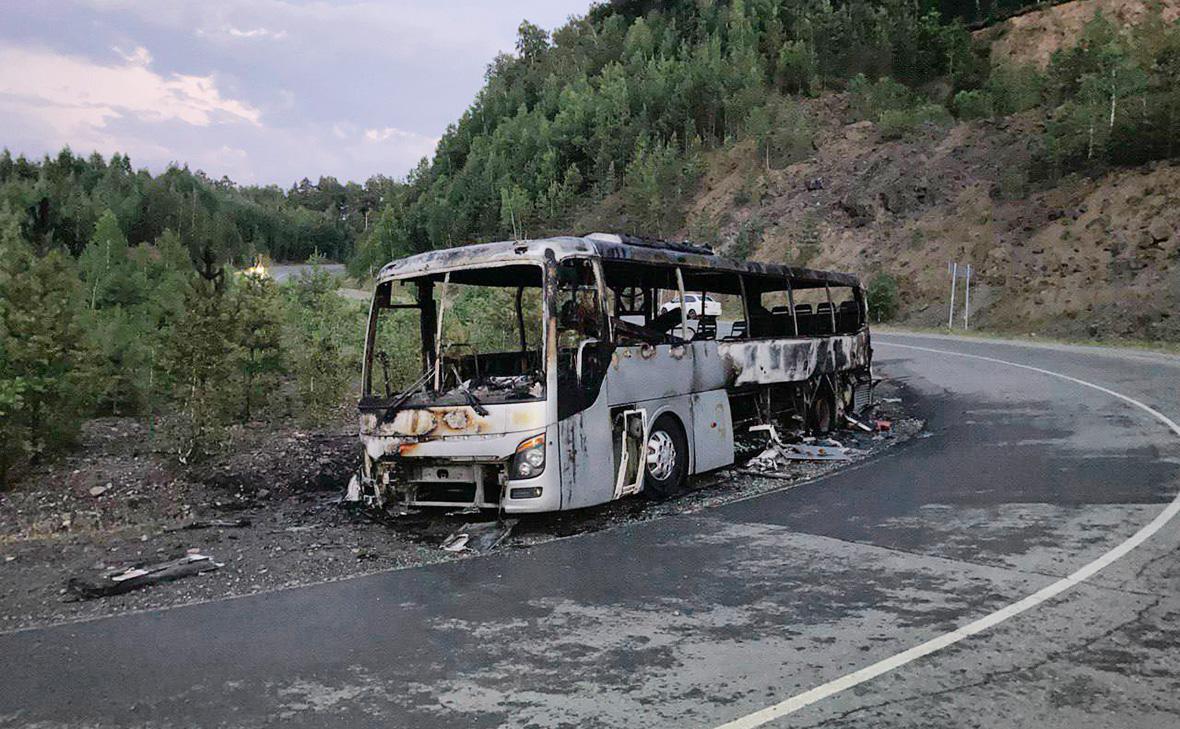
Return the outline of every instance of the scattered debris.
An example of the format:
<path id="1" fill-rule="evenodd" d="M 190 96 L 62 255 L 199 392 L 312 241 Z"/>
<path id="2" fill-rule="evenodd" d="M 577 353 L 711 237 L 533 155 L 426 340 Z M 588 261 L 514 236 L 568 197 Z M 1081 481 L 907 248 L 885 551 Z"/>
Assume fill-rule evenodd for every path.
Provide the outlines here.
<path id="1" fill-rule="evenodd" d="M 892 422 L 888 420 L 879 419 L 875 421 L 876 430 L 880 432 L 886 432 L 892 430 Z"/>
<path id="2" fill-rule="evenodd" d="M 873 427 L 867 423 L 852 415 L 845 412 L 844 418 L 848 424 L 864 432 L 873 432 Z"/>
<path id="3" fill-rule="evenodd" d="M 224 565 L 214 561 L 211 557 L 197 553 L 191 553 L 179 558 L 165 562 L 104 572 L 96 581 L 75 577 L 67 581 L 67 590 L 80 599 L 92 599 L 125 593 L 151 585 L 171 581 L 217 569 Z"/>
<path id="4" fill-rule="evenodd" d="M 96 497 L 100 496 L 105 493 L 111 488 L 112 484 L 109 482 L 104 485 L 91 487 L 89 490 L 89 495 Z"/>
<path id="5" fill-rule="evenodd" d="M 195 530 L 211 528 L 243 528 L 251 526 L 251 520 L 246 518 L 231 520 L 216 519 L 202 520 L 193 520 L 177 526 L 164 529 L 170 532 L 174 531 Z"/>
<path id="6" fill-rule="evenodd" d="M 901 398 L 897 397 L 885 397 L 880 399 L 880 403 L 893 404 L 901 403 Z"/>
<path id="7" fill-rule="evenodd" d="M 809 460 L 814 461 L 849 460 L 851 455 L 859 452 L 854 449 L 846 448 L 834 441 L 828 441 L 824 444 L 789 444 L 780 450 L 781 455 L 788 460 Z"/>
<path id="8" fill-rule="evenodd" d="M 773 424 L 762 424 L 750 428 L 751 432 L 766 432 L 770 441 L 769 446 L 751 460 L 747 466 L 755 472 L 767 474 L 784 469 L 787 461 L 848 461 L 852 455 L 859 454 L 859 450 L 845 447 L 839 442 L 829 438 L 819 441 L 810 437 L 801 438 L 799 442 L 786 442 L 778 433 Z M 860 423 L 849 417 L 850 422 Z M 867 431 L 871 432 L 870 428 L 864 426 Z"/>
<path id="9" fill-rule="evenodd" d="M 492 550 L 507 538 L 517 523 L 517 520 L 503 520 L 505 521 L 470 523 L 466 523 L 444 540 L 441 546 L 446 551 L 455 552 L 470 551 L 476 553 L 482 553 Z"/>

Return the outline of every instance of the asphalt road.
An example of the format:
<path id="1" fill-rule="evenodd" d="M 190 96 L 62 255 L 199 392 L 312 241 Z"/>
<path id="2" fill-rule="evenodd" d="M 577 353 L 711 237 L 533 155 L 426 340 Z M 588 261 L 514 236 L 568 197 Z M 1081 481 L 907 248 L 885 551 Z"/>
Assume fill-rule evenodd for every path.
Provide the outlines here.
<path id="1" fill-rule="evenodd" d="M 894 345 L 936 348 L 1023 363 L 1108 387 L 1180 421 L 1180 358 L 1076 348 L 1039 348 L 913 336 L 878 335 L 878 371 L 905 382 L 932 431 L 876 460 L 800 487 L 691 515 L 671 517 L 478 558 L 232 600 L 0 635 L 0 726 L 371 726 L 394 727 L 719 726 L 821 686 L 840 688 L 865 666 L 888 665 L 891 669 L 775 720 L 773 726 L 880 727 L 1180 727 L 1180 571 L 1177 567 L 1180 517 L 1087 579 L 1015 615 L 1005 609 L 1113 550 L 1162 512 L 1180 489 L 1180 439 L 1145 411 L 1106 393 L 1032 370 Z M 996 623 L 976 634 L 910 661 L 904 652 L 989 615 Z"/>
<path id="2" fill-rule="evenodd" d="M 268 273 L 274 280 L 280 283 L 293 279 L 312 269 L 311 264 L 275 264 L 268 267 Z M 318 267 L 323 272 L 342 277 L 347 273 L 344 264 L 323 264 Z"/>

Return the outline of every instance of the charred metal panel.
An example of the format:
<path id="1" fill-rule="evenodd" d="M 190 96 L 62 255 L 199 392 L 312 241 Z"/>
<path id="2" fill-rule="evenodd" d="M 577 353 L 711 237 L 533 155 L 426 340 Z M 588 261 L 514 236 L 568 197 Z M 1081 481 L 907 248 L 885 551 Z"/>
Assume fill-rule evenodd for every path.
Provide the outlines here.
<path id="1" fill-rule="evenodd" d="M 725 387 L 727 383 L 727 370 L 725 362 L 719 351 L 718 342 L 713 340 L 703 340 L 690 343 L 693 354 L 694 377 L 693 377 L 692 392 L 704 392 Z"/>
<path id="2" fill-rule="evenodd" d="M 559 463 L 561 471 L 561 508 L 578 508 L 607 502 L 613 498 L 615 481 L 610 411 L 605 394 L 600 391 L 599 397 L 588 407 L 558 422 Z"/>
<path id="3" fill-rule="evenodd" d="M 434 250 L 397 260 L 385 266 L 377 276 L 379 282 L 397 278 L 438 274 L 451 270 L 505 262 L 542 261 L 548 251 L 559 261 L 570 256 L 598 255 L 605 259 L 660 265 L 672 265 L 692 269 L 715 270 L 791 279 L 803 284 L 821 286 L 825 284 L 859 287 L 859 280 L 854 275 L 766 263 L 728 259 L 709 254 L 607 241 L 600 238 L 558 237 L 548 239 L 521 241 L 507 241 Z"/>
<path id="4" fill-rule="evenodd" d="M 815 375 L 861 368 L 869 364 L 870 354 L 866 331 L 853 335 L 797 339 L 793 338 L 752 340 L 719 343 L 719 350 L 729 374 L 731 385 L 766 384 L 806 381 Z"/>
<path id="5" fill-rule="evenodd" d="M 374 413 L 363 413 L 360 418 L 360 431 L 362 435 L 389 437 L 401 437 L 410 436 L 420 440 L 452 436 L 485 435 L 538 431 L 546 425 L 547 403 L 543 401 L 531 401 L 521 403 L 489 404 L 484 407 L 487 415 L 481 415 L 471 406 L 443 406 L 401 409 L 389 420 L 384 422 Z"/>
<path id="6" fill-rule="evenodd" d="M 620 346 L 615 349 L 607 376 L 610 401 L 612 405 L 638 402 L 687 394 L 694 384 L 694 356 L 689 344 L 645 344 Z"/>
<path id="7" fill-rule="evenodd" d="M 692 395 L 692 404 L 693 420 L 692 437 L 694 457 L 694 474 L 731 465 L 734 459 L 733 427 L 728 393 L 723 389 L 712 390 Z"/>

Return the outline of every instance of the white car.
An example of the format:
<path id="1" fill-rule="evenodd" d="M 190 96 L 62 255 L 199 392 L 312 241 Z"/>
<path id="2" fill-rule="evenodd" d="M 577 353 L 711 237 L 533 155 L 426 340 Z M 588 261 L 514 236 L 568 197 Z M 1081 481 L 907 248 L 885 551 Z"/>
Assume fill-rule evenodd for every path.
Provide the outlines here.
<path id="1" fill-rule="evenodd" d="M 688 319 L 694 319 L 699 318 L 702 312 L 702 297 L 698 295 L 686 294 L 684 298 L 686 314 Z M 706 294 L 703 305 L 704 316 L 719 317 L 722 311 L 721 303 Z M 680 308 L 681 301 L 677 298 L 662 305 L 660 309 L 661 314 Z"/>

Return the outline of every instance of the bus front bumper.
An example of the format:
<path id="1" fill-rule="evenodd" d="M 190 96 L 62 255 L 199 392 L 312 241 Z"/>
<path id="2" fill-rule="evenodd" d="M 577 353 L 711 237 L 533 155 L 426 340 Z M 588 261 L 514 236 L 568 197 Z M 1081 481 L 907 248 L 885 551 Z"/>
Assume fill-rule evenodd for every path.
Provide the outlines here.
<path id="1" fill-rule="evenodd" d="M 510 464 L 517 447 L 524 439 L 520 433 L 426 440 L 417 440 L 378 436 L 360 436 L 365 452 L 362 467 L 358 475 L 358 497 L 373 506 L 427 507 L 501 509 L 506 513 L 532 513 L 554 511 L 561 509 L 560 477 L 555 444 L 556 429 L 546 434 L 545 465 L 540 474 L 527 478 L 510 478 Z"/>

